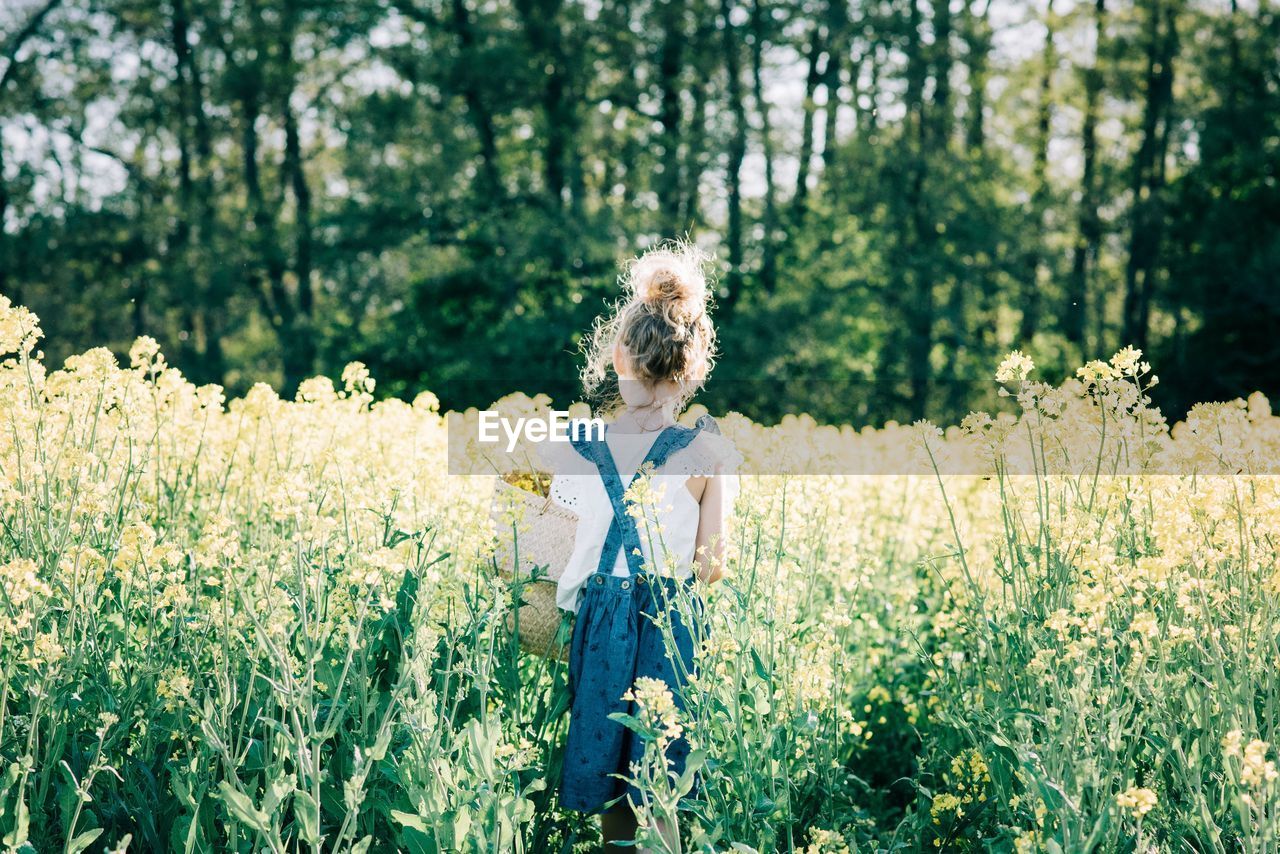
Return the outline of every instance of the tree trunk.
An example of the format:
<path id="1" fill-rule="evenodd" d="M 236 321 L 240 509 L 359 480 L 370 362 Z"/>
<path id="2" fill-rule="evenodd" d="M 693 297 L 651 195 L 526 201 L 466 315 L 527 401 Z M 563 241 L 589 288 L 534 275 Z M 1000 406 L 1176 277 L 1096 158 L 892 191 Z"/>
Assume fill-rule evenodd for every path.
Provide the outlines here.
<path id="1" fill-rule="evenodd" d="M 188 301 L 191 332 L 187 362 L 190 375 L 197 382 L 223 383 L 225 376 L 225 360 L 222 347 L 223 319 L 225 311 L 224 275 L 214 244 L 215 223 L 211 129 L 204 101 L 204 86 L 198 59 L 190 37 L 192 21 L 186 0 L 173 0 L 171 11 L 171 35 L 179 91 L 178 132 L 180 154 L 179 183 L 182 213 L 173 244 L 181 258 L 179 268 L 190 281 L 192 296 Z"/>
<path id="2" fill-rule="evenodd" d="M 843 74 L 840 59 L 843 45 L 842 41 L 833 43 L 830 53 L 823 83 L 827 98 L 824 110 L 824 140 L 822 156 L 824 175 L 829 175 L 836 165 L 838 156 L 839 115 L 842 103 L 841 95 Z M 857 96 L 856 84 L 861 65 L 861 57 L 851 63 L 850 79 L 855 100 Z"/>
<path id="3" fill-rule="evenodd" d="M 728 269 L 725 283 L 727 290 L 724 306 L 730 312 L 741 295 L 743 280 L 743 217 L 741 187 L 741 172 L 747 145 L 747 119 L 742 82 L 741 55 L 741 44 L 736 26 L 732 22 L 734 0 L 721 0 L 723 50 L 727 81 L 726 92 L 733 124 L 728 146 L 727 184 L 728 198 L 727 225 L 725 238 Z"/>
<path id="4" fill-rule="evenodd" d="M 923 96 L 928 66 L 920 36 L 922 21 L 919 0 L 909 0 L 906 45 L 907 83 L 904 97 L 908 119 L 905 132 L 914 136 L 908 146 L 912 151 L 906 171 L 904 241 L 899 262 L 902 292 L 912 294 L 905 310 L 911 418 L 924 418 L 929 411 L 932 374 L 930 359 L 933 343 L 934 312 L 933 251 L 937 233 L 929 213 L 925 185 L 931 151 L 929 128 Z"/>
<path id="5" fill-rule="evenodd" d="M 659 55 L 658 84 L 660 94 L 659 119 L 661 129 L 662 171 L 657 182 L 659 205 L 662 217 L 661 230 L 668 235 L 681 234 L 685 224 L 680 221 L 682 192 L 681 157 L 682 114 L 681 99 L 681 76 L 684 44 L 686 37 L 684 25 L 685 11 L 685 0 L 661 0 L 660 9 L 663 36 Z"/>
<path id="6" fill-rule="evenodd" d="M 832 0 L 827 4 L 828 14 L 828 44 L 826 65 L 822 75 L 822 84 L 826 94 L 826 103 L 824 107 L 824 136 L 822 156 L 824 175 L 833 168 L 836 162 L 838 138 L 838 127 L 843 73 L 841 58 L 850 49 L 848 9 L 844 0 Z M 854 86 L 860 60 L 853 63 Z"/>
<path id="7" fill-rule="evenodd" d="M 694 98 L 689 122 L 683 170 L 683 191 L 680 208 L 679 221 L 688 229 L 696 229 L 699 218 L 700 183 L 704 172 L 707 132 L 708 91 L 705 85 L 697 85 L 694 90 Z"/>
<path id="8" fill-rule="evenodd" d="M 247 65 L 239 69 L 237 98 L 240 104 L 242 165 L 256 257 L 247 267 L 247 281 L 251 291 L 260 302 L 263 312 L 276 335 L 281 348 L 284 379 L 282 394 L 292 396 L 300 371 L 291 336 L 296 326 L 295 308 L 286 283 L 288 259 L 281 243 L 277 222 L 278 210 L 269 207 L 263 188 L 259 162 L 259 141 L 256 124 L 262 114 L 263 97 L 267 92 L 264 67 L 269 57 L 265 42 L 257 36 L 267 31 L 260 6 L 251 1 L 249 12 L 253 16 L 254 52 Z M 228 53 L 228 64 L 234 60 Z"/>
<path id="9" fill-rule="evenodd" d="M 971 154 L 981 152 L 985 145 L 985 123 L 986 89 L 988 81 L 989 58 L 992 37 L 990 24 L 988 20 L 989 0 L 983 3 L 981 11 L 975 11 L 975 4 L 966 4 L 965 31 L 968 53 L 967 59 L 969 84 L 965 126 L 965 143 Z"/>
<path id="10" fill-rule="evenodd" d="M 295 307 L 283 344 L 286 391 L 292 393 L 300 383 L 314 372 L 317 349 L 315 339 L 314 316 L 314 240 L 311 208 L 312 198 L 306 174 L 296 115 L 291 100 L 296 84 L 297 68 L 292 49 L 297 25 L 295 0 L 285 0 L 285 25 L 282 29 L 279 47 L 287 82 L 282 91 L 280 107 L 285 133 L 284 155 L 282 181 L 286 181 L 294 200 L 295 230 L 293 269 L 297 293 Z"/>
<path id="11" fill-rule="evenodd" d="M 751 50 L 753 97 L 760 115 L 765 185 L 765 205 L 763 222 L 764 232 L 760 281 L 765 291 L 770 294 L 775 290 L 777 277 L 776 260 L 776 242 L 778 227 L 774 174 L 774 149 L 769 105 L 764 95 L 763 76 L 763 64 L 764 46 L 767 36 L 765 11 L 763 7 L 764 0 L 753 0 L 750 17 L 753 38 Z"/>
<path id="12" fill-rule="evenodd" d="M 822 34 L 823 25 L 815 21 L 812 27 L 807 54 L 807 70 L 804 99 L 802 106 L 802 120 L 801 143 L 795 188 L 792 196 L 791 215 L 793 227 L 799 226 L 803 221 L 807 205 L 808 183 L 814 148 L 815 102 L 817 90 L 823 76 L 820 64 L 824 50 Z"/>
<path id="13" fill-rule="evenodd" d="M 515 5 L 520 15 L 531 54 L 544 73 L 544 84 L 541 96 L 541 105 L 545 122 L 543 154 L 543 179 L 549 207 L 554 214 L 564 208 L 569 183 L 567 175 L 572 138 L 575 134 L 576 112 L 571 96 L 569 61 L 565 51 L 560 21 L 564 0 L 516 0 Z"/>
<path id="14" fill-rule="evenodd" d="M 476 69 L 479 63 L 475 56 L 475 37 L 469 11 L 464 0 L 451 0 L 451 28 L 458 42 L 462 72 L 461 94 L 467 107 L 468 117 L 476 132 L 479 141 L 481 165 L 476 196 L 484 204 L 495 206 L 500 203 L 503 192 L 501 177 L 498 165 L 497 136 L 492 115 L 482 97 L 476 79 Z"/>
<path id="15" fill-rule="evenodd" d="M 693 101 L 684 170 L 684 192 L 682 203 L 681 221 L 695 228 L 700 220 L 699 202 L 702 177 L 706 169 L 708 148 L 708 124 L 710 108 L 712 75 L 709 70 L 699 74 L 693 88 Z M 694 41 L 695 49 L 699 56 L 713 50 L 714 20 L 710 15 L 699 15 Z"/>
<path id="16" fill-rule="evenodd" d="M 1097 262 L 1101 233 L 1097 194 L 1097 127 L 1099 102 L 1102 86 L 1098 57 L 1105 27 L 1106 0 L 1096 0 L 1094 12 L 1094 55 L 1090 65 L 1083 73 L 1085 100 L 1082 134 L 1083 166 L 1077 239 L 1073 251 L 1072 269 L 1063 316 L 1063 331 L 1066 339 L 1079 346 L 1084 346 L 1087 314 L 1090 297 L 1090 279 L 1092 270 Z"/>
<path id="17" fill-rule="evenodd" d="M 1047 166 L 1052 114 L 1052 80 L 1056 65 L 1055 24 L 1053 0 L 1049 1 L 1045 16 L 1046 33 L 1042 52 L 1037 109 L 1036 138 L 1032 169 L 1031 219 L 1035 232 L 1028 241 L 1026 263 L 1021 292 L 1022 312 L 1018 337 L 1023 342 L 1029 342 L 1037 330 L 1040 320 L 1042 298 L 1040 280 L 1044 264 L 1043 237 L 1046 227 L 1045 218 L 1048 207 L 1049 191 Z"/>
<path id="18" fill-rule="evenodd" d="M 548 216 L 555 232 L 547 251 L 548 264 L 553 273 L 563 273 L 570 268 L 571 259 L 577 252 L 572 242 L 574 232 L 567 228 L 567 206 L 571 205 L 576 213 L 581 200 L 581 179 L 575 151 L 580 115 L 572 91 L 572 67 L 565 48 L 561 22 L 564 6 L 563 0 L 516 0 L 515 5 L 522 21 L 530 52 L 537 67 L 543 70 L 544 80 L 540 100 L 544 119 L 543 142 L 543 181 Z M 561 276 L 552 276 L 551 285 L 557 288 L 561 283 Z"/>
<path id="19" fill-rule="evenodd" d="M 259 86 L 251 82 L 244 86 L 240 96 L 242 130 L 241 144 L 242 162 L 250 218 L 253 225 L 254 245 L 258 256 L 248 268 L 249 282 L 253 293 L 258 297 L 267 320 L 278 335 L 292 324 L 292 309 L 285 286 L 286 260 L 279 245 L 274 214 L 268 209 L 262 188 L 258 160 L 259 143 L 255 124 L 261 113 Z M 250 79 L 257 78 L 260 84 L 260 75 L 250 73 Z"/>
<path id="20" fill-rule="evenodd" d="M 932 112 L 937 151 L 945 151 L 948 147 L 952 124 L 951 85 L 951 74 L 953 63 L 951 44 L 953 22 L 949 0 L 940 0 L 934 4 L 933 27 L 936 40 L 932 46 L 935 85 L 933 99 L 934 108 Z"/>
<path id="21" fill-rule="evenodd" d="M 1164 228 L 1163 193 L 1165 180 L 1164 163 L 1166 157 L 1172 104 L 1173 62 L 1177 52 L 1175 12 L 1171 0 L 1151 0 L 1148 23 L 1147 62 L 1142 137 L 1131 174 L 1131 187 L 1134 198 L 1123 310 L 1122 344 L 1147 349 L 1150 313 L 1160 248 Z"/>
<path id="22" fill-rule="evenodd" d="M 566 158 L 569 147 L 568 136 L 572 127 L 569 113 L 573 107 L 566 97 L 566 60 L 558 44 L 545 50 L 548 55 L 548 67 L 552 69 L 546 76 L 546 84 L 543 96 L 543 109 L 547 119 L 546 145 L 544 151 L 544 171 L 547 190 L 554 210 L 563 210 L 567 188 L 566 169 Z"/>

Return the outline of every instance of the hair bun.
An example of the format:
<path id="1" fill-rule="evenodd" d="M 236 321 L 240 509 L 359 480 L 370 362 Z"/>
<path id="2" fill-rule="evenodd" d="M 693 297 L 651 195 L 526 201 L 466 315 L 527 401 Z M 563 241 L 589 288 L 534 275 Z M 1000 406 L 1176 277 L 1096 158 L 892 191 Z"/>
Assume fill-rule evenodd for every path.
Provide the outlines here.
<path id="1" fill-rule="evenodd" d="M 692 244 L 677 242 L 662 245 L 647 252 L 632 262 L 625 275 L 625 282 L 634 300 L 651 305 L 674 320 L 691 318 L 705 310 L 708 294 L 708 287 L 704 266 L 707 260 L 705 254 Z"/>
<path id="2" fill-rule="evenodd" d="M 702 386 L 716 359 L 716 333 L 709 314 L 709 257 L 690 242 L 678 240 L 662 242 L 624 265 L 619 280 L 625 295 L 615 303 L 609 316 L 599 319 L 583 346 L 588 358 L 581 374 L 588 397 L 610 407 L 622 403 L 619 393 L 622 376 L 636 379 L 652 390 L 660 383 L 673 382 L 678 386 L 677 402 L 680 407 Z"/>

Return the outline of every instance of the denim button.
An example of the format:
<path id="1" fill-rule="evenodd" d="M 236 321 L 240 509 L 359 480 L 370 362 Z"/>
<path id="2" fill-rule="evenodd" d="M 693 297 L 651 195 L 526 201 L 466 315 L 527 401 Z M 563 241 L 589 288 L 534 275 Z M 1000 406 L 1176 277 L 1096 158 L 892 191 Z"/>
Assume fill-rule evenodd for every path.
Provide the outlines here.
<path id="1" fill-rule="evenodd" d="M 637 584 L 645 584 L 646 580 L 644 575 L 641 575 L 636 578 Z"/>
<path id="2" fill-rule="evenodd" d="M 630 581 L 624 580 L 621 584 L 621 588 L 625 590 L 630 588 Z"/>
<path id="3" fill-rule="evenodd" d="M 595 582 L 598 586 L 599 585 L 603 584 L 603 578 L 599 576 L 595 577 Z"/>

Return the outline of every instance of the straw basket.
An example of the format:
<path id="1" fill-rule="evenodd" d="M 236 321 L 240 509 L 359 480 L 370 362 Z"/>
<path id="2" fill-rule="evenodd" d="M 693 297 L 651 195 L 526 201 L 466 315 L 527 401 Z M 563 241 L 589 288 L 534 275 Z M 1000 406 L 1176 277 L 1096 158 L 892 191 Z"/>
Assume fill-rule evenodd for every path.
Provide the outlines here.
<path id="1" fill-rule="evenodd" d="M 531 491 L 501 478 L 497 482 L 490 512 L 495 534 L 495 565 L 500 576 L 512 583 L 514 597 L 524 604 L 508 613 L 507 624 L 526 652 L 567 661 L 572 615 L 560 610 L 556 603 L 557 582 L 572 554 L 578 518 L 574 513 L 554 503 L 549 495 Z M 507 476 L 519 483 L 530 479 Z M 534 479 L 535 489 L 543 486 Z"/>

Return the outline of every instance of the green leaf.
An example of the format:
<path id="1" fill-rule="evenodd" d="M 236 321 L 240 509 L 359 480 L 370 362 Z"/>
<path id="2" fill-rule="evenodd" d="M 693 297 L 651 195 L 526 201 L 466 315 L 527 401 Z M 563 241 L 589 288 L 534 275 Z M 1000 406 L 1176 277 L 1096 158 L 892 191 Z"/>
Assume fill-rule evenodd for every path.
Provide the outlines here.
<path id="1" fill-rule="evenodd" d="M 620 712 L 616 712 L 608 714 L 610 719 L 622 724 L 630 730 L 637 733 L 645 735 L 651 734 L 649 730 L 639 719 L 632 715 Z"/>
<path id="2" fill-rule="evenodd" d="M 93 828 L 77 835 L 74 839 L 70 840 L 67 844 L 66 850 L 67 854 L 79 854 L 87 849 L 103 832 L 103 828 Z"/>
<path id="3" fill-rule="evenodd" d="M 755 648 L 751 648 L 750 652 L 752 659 L 755 673 L 760 679 L 766 683 L 771 682 L 769 674 L 758 652 Z"/>
<path id="4" fill-rule="evenodd" d="M 432 829 L 419 815 L 396 810 L 392 810 L 390 814 L 393 820 L 405 827 L 427 834 L 432 833 Z"/>
<path id="5" fill-rule="evenodd" d="M 704 766 L 708 752 L 704 749 L 691 750 L 686 760 L 685 769 L 677 781 L 677 789 L 682 795 L 691 791 L 695 774 Z"/>
<path id="6" fill-rule="evenodd" d="M 466 839 L 471 828 L 472 820 L 469 810 L 463 809 L 459 811 L 453 823 L 453 839 L 455 846 L 462 847 L 461 842 Z"/>
<path id="7" fill-rule="evenodd" d="M 300 838 L 309 845 L 317 845 L 320 841 L 320 815 L 319 806 L 315 799 L 307 792 L 301 789 L 295 789 L 293 799 L 294 812 Z"/>
<path id="8" fill-rule="evenodd" d="M 373 747 L 369 749 L 368 755 L 372 761 L 380 761 L 384 758 L 392 736 L 392 728 L 388 726 L 379 735 Z"/>
<path id="9" fill-rule="evenodd" d="M 19 848 L 28 844 L 29 814 L 25 798 L 19 791 L 14 827 L 3 839 L 4 844 L 11 848 Z"/>
<path id="10" fill-rule="evenodd" d="M 282 775 L 275 778 L 268 787 L 261 808 L 261 812 L 268 817 L 275 813 L 276 809 L 294 789 L 294 782 L 292 778 Z"/>
<path id="11" fill-rule="evenodd" d="M 201 844 L 203 836 L 201 826 L 198 805 L 193 811 L 189 819 L 190 822 L 187 831 L 184 842 L 184 854 L 192 854 L 192 852 L 198 850 L 203 851 L 206 847 Z"/>
<path id="12" fill-rule="evenodd" d="M 256 808 L 248 796 L 234 788 L 227 780 L 219 782 L 219 797 L 223 801 L 232 817 L 256 831 L 264 834 L 269 831 L 269 820 L 268 816 Z"/>
<path id="13" fill-rule="evenodd" d="M 1043 778 L 1036 781 L 1041 797 L 1051 813 L 1059 811 L 1065 806 L 1070 808 L 1072 812 L 1076 811 L 1074 804 L 1058 784 L 1052 781 Z"/>

